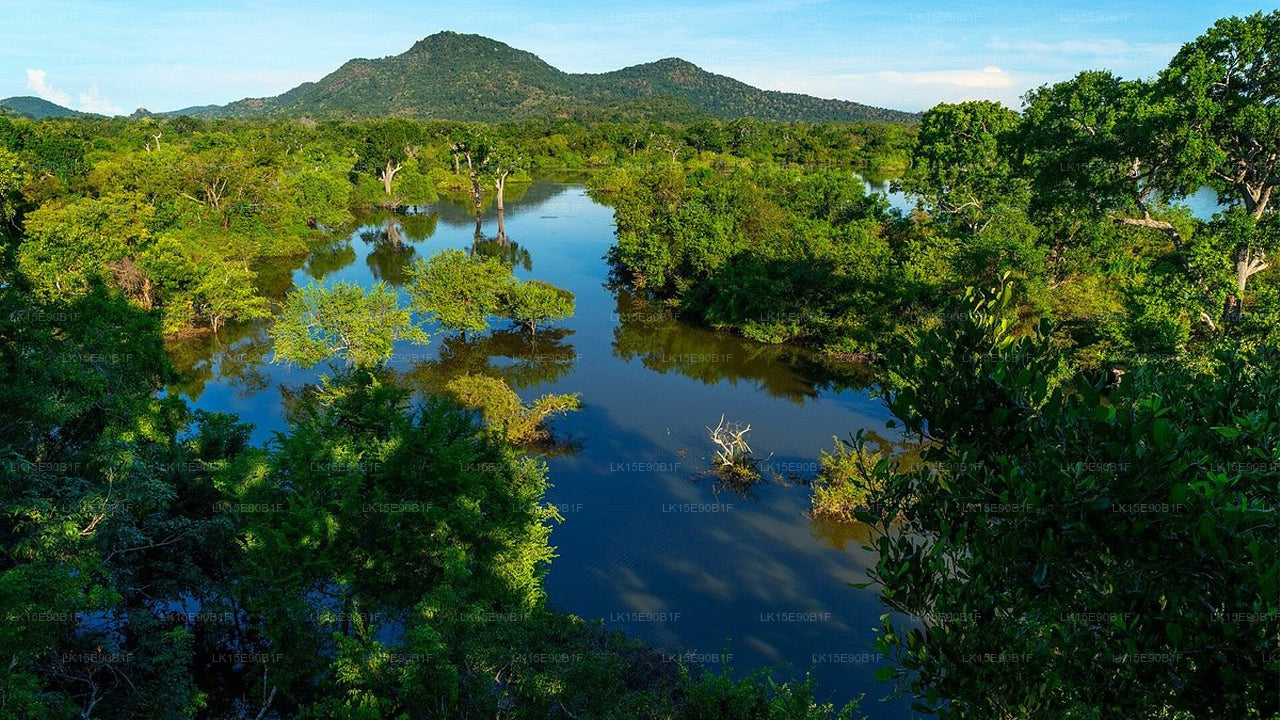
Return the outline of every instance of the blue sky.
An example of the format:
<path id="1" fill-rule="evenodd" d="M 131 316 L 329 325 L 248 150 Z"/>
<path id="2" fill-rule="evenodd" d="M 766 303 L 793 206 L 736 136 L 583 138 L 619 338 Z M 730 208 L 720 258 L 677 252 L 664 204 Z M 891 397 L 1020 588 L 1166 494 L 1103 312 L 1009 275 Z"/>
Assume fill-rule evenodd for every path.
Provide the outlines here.
<path id="1" fill-rule="evenodd" d="M 419 39 L 442 29 L 483 34 L 530 51 L 567 72 L 598 72 L 674 55 L 760 87 L 801 92 L 917 111 L 942 101 L 994 99 L 1018 108 L 1020 96 L 1032 87 L 1070 77 L 1082 69 L 1107 68 L 1127 77 L 1150 76 L 1162 68 L 1181 44 L 1194 38 L 1221 16 L 1249 14 L 1264 7 L 1222 0 L 1046 2 L 1041 0 L 948 4 L 917 2 L 705 0 L 696 4 L 653 0 L 644 3 L 580 1 L 504 3 L 383 1 L 365 4 L 319 0 L 240 0 L 197 4 L 156 0 L 103 0 L 75 2 L 0 0 L 0 97 L 35 94 L 76 109 L 125 114 L 140 106 L 156 111 L 277 94 L 305 81 L 318 79 L 353 57 L 379 57 L 401 53 Z"/>

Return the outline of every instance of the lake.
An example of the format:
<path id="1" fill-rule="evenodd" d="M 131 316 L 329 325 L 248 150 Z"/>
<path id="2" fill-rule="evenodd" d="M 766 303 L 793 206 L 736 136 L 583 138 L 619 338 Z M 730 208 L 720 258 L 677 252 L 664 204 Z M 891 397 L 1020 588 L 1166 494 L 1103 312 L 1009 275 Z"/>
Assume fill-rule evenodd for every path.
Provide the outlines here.
<path id="1" fill-rule="evenodd" d="M 414 209 L 409 215 L 371 215 L 353 233 L 317 247 L 304 261 L 286 261 L 260 269 L 261 280 L 273 298 L 311 281 L 403 284 L 407 263 L 449 247 L 505 255 L 521 277 L 545 280 L 577 294 L 577 314 L 555 331 L 539 332 L 536 342 L 502 327 L 482 336 L 435 338 L 429 346 L 399 345 L 389 365 L 412 386 L 428 391 L 464 368 L 504 377 L 526 400 L 548 392 L 580 392 L 584 409 L 554 421 L 563 446 L 546 458 L 552 487 L 547 498 L 565 517 L 551 534 L 558 553 L 544 584 L 554 606 L 604 623 L 712 670 L 729 659 L 739 673 L 769 664 L 795 676 L 810 670 L 818 680 L 820 698 L 840 702 L 867 693 L 864 709 L 873 717 L 904 717 L 906 703 L 876 703 L 886 689 L 871 677 L 881 663 L 870 646 L 882 605 L 871 590 L 855 590 L 875 556 L 861 548 L 866 529 L 810 520 L 806 481 L 815 475 L 817 454 L 860 428 L 884 430 L 887 412 L 866 390 L 867 368 L 832 364 L 798 351 L 776 348 L 689 326 L 609 285 L 605 253 L 614 240 L 612 210 L 590 199 L 581 185 L 540 180 L 513 192 L 507 203 L 508 246 L 493 242 L 497 218 L 486 213 L 479 241 L 469 208 L 447 202 Z M 171 345 L 170 352 L 182 378 L 172 389 L 201 409 L 236 413 L 254 425 L 257 442 L 284 428 L 280 389 L 315 381 L 318 373 L 272 363 L 266 323 L 256 323 Z M 707 432 L 723 418 L 752 426 L 748 439 L 769 479 L 744 494 L 720 486 L 709 472 L 712 447 Z"/>

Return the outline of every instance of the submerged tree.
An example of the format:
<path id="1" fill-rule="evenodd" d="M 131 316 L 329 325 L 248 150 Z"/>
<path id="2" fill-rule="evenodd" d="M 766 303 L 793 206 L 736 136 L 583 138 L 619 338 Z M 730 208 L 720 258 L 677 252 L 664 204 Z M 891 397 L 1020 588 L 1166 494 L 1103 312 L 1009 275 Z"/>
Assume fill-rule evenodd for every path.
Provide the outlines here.
<path id="1" fill-rule="evenodd" d="M 522 170 L 525 162 L 524 157 L 510 150 L 492 151 L 486 159 L 486 168 L 494 184 L 496 192 L 496 203 L 498 230 L 495 240 L 500 243 L 508 242 L 505 227 L 505 216 L 504 197 L 507 179 L 511 175 Z"/>
<path id="2" fill-rule="evenodd" d="M 426 261 L 419 259 L 413 265 L 410 275 L 409 289 L 413 308 L 416 312 L 433 316 L 444 328 L 463 332 L 482 332 L 488 328 L 488 318 L 499 313 L 500 299 L 515 281 L 509 269 L 498 261 L 480 256 L 469 256 L 461 250 L 447 248 Z"/>
<path id="3" fill-rule="evenodd" d="M 277 362 L 290 362 L 308 368 L 330 357 L 341 357 L 355 367 L 374 367 L 390 358 L 395 340 L 404 340 L 426 343 L 430 337 L 413 322 L 410 311 L 400 307 L 396 292 L 382 283 L 376 284 L 367 292 L 354 283 L 342 282 L 328 288 L 313 283 L 289 294 L 280 317 L 271 331 L 275 344 Z"/>
<path id="4" fill-rule="evenodd" d="M 531 335 L 536 336 L 539 325 L 565 319 L 572 316 L 575 310 L 575 298 L 572 292 L 538 280 L 529 280 L 509 285 L 502 291 L 499 302 L 500 314 L 527 329 Z"/>
<path id="5" fill-rule="evenodd" d="M 500 436 L 511 442 L 519 444 L 548 440 L 551 436 L 546 424 L 553 416 L 578 410 L 581 404 L 577 394 L 567 395 L 546 394 L 527 404 L 501 379 L 483 375 L 462 375 L 450 381 L 446 386 L 447 392 L 458 400 L 462 405 L 479 411 L 488 427 Z"/>

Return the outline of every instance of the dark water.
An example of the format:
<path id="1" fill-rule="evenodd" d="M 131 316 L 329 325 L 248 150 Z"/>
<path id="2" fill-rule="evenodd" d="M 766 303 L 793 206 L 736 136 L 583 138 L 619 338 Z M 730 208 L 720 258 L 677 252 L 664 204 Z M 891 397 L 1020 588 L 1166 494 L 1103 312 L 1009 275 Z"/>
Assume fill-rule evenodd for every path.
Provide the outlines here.
<path id="1" fill-rule="evenodd" d="M 407 262 L 451 246 L 505 255 L 522 277 L 535 277 L 569 289 L 577 295 L 577 314 L 558 331 L 540 333 L 536 343 L 504 328 L 468 341 L 438 336 L 427 346 L 400 345 L 390 365 L 414 386 L 428 391 L 463 369 L 501 375 L 526 399 L 548 392 L 580 392 L 585 408 L 554 423 L 569 445 L 546 458 L 553 487 L 548 496 L 566 518 L 551 535 L 558 552 L 545 583 L 552 602 L 568 612 L 597 619 L 695 662 L 717 667 L 729 653 L 736 671 L 773 664 L 789 675 L 813 671 L 824 699 L 841 702 L 866 692 L 865 711 L 877 718 L 905 717 L 904 705 L 877 703 L 886 690 L 871 677 L 881 663 L 869 646 L 882 607 L 871 590 L 853 589 L 874 557 L 862 548 L 862 528 L 816 523 L 807 517 L 808 493 L 802 481 L 813 476 L 818 452 L 859 428 L 883 429 L 887 412 L 864 390 L 865 368 L 831 365 L 797 354 L 686 326 L 608 286 L 604 254 L 613 240 L 612 212 L 588 198 L 580 186 L 539 180 L 507 202 L 508 248 L 487 239 L 497 226 L 488 215 L 477 243 L 474 218 L 462 207 L 441 202 L 410 216 L 373 216 L 348 237 L 317 248 L 307 259 L 261 269 L 269 293 L 280 298 L 290 286 L 315 280 L 402 283 Z M 256 424 L 259 441 L 283 427 L 280 388 L 313 381 L 317 373 L 273 364 L 264 323 L 174 345 L 171 352 L 185 379 L 176 389 L 202 409 L 233 412 Z M 712 448 L 707 433 L 722 417 L 752 426 L 748 441 L 772 478 L 744 494 L 720 486 L 707 472 Z"/>

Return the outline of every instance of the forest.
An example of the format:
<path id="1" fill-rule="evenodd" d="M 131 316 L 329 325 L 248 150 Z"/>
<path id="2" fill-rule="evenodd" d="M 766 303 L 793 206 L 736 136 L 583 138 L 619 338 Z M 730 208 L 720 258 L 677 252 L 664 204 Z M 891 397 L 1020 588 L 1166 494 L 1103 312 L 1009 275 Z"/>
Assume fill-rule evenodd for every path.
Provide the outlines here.
<path id="1" fill-rule="evenodd" d="M 850 585 L 873 588 L 887 610 L 867 635 L 886 660 L 875 679 L 919 713 L 944 718 L 1280 718 L 1280 692 L 1280 215 L 1271 193 L 1280 183 L 1280 12 L 1222 19 L 1183 46 L 1157 77 L 1133 80 L 1097 69 L 1029 91 L 1019 112 L 989 100 L 937 104 L 915 123 L 541 118 L 488 123 L 409 119 L 0 117 L 0 612 L 0 718 L 863 718 L 874 697 L 840 707 L 821 700 L 815 681 L 758 668 L 707 669 L 551 605 L 544 587 L 561 512 L 546 499 L 556 419 L 592 402 L 576 392 L 521 397 L 526 385 L 489 369 L 432 378 L 415 388 L 388 365 L 396 346 L 519 338 L 554 351 L 558 327 L 582 310 L 572 292 L 535 277 L 520 279 L 503 205 L 537 177 L 572 170 L 614 215 L 609 286 L 689 324 L 836 363 L 866 365 L 901 446 L 840 426 L 812 484 L 812 515 L 868 527 L 876 562 Z M 496 211 L 498 254 L 447 249 L 407 263 L 397 287 L 340 282 L 294 287 L 272 260 L 304 257 L 375 211 L 412 220 L 415 209 L 446 199 L 481 217 Z M 320 370 L 319 380 L 282 392 L 287 429 L 258 444 L 244 418 L 195 408 L 174 391 L 173 343 L 269 320 L 273 362 Z M 758 480 L 761 461 L 729 424 L 712 430 L 724 483 Z M 866 188 L 865 177 L 888 177 L 915 205 L 906 213 Z M 1212 218 L 1196 218 L 1183 201 L 1207 187 L 1220 201 Z"/>

